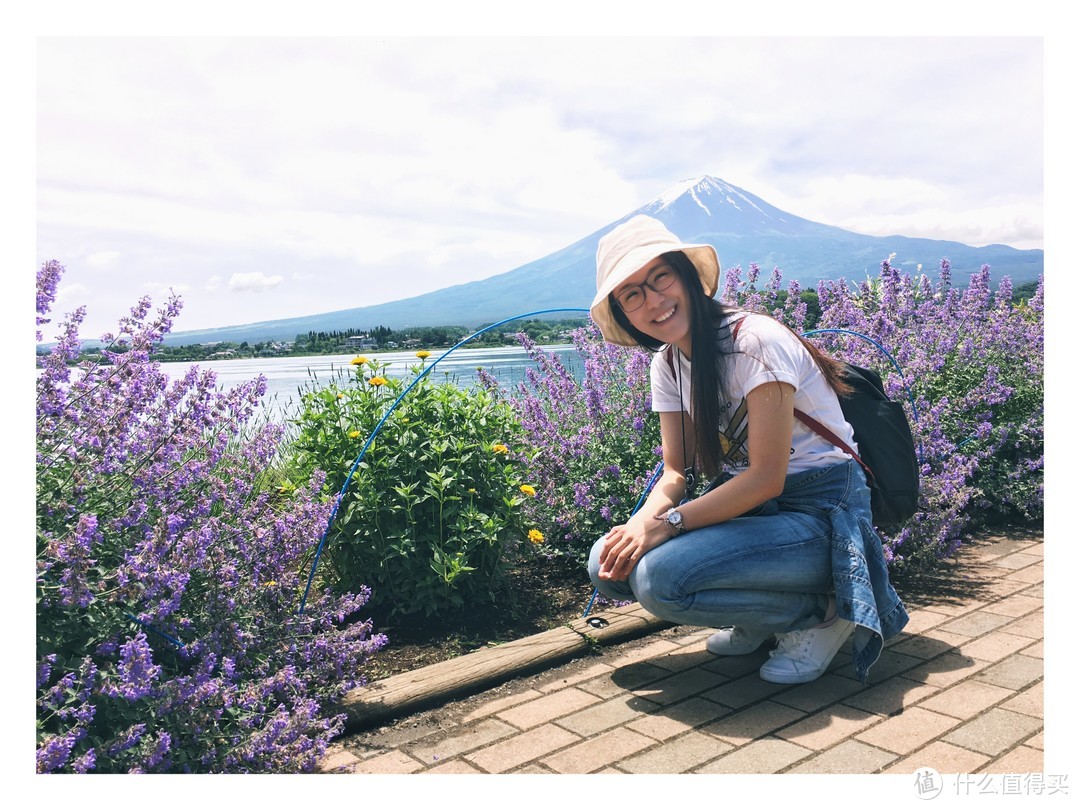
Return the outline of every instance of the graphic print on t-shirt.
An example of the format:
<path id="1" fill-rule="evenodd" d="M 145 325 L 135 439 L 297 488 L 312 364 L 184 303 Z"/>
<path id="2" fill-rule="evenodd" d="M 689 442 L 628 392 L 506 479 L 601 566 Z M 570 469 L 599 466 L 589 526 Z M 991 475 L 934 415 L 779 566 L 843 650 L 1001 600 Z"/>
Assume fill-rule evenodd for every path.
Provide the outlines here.
<path id="1" fill-rule="evenodd" d="M 736 409 L 730 413 L 727 425 L 719 432 L 719 440 L 721 451 L 720 464 L 722 468 L 732 471 L 738 468 L 748 467 L 749 461 L 746 447 L 748 435 L 748 424 L 746 402 L 743 398 Z"/>
<path id="2" fill-rule="evenodd" d="M 740 401 L 738 408 L 733 411 L 727 425 L 719 434 L 719 441 L 721 452 L 720 464 L 721 468 L 733 473 L 740 468 L 749 468 L 749 459 L 747 450 L 748 430 L 748 418 L 746 402 L 745 398 Z M 794 447 L 789 452 L 794 454 Z"/>

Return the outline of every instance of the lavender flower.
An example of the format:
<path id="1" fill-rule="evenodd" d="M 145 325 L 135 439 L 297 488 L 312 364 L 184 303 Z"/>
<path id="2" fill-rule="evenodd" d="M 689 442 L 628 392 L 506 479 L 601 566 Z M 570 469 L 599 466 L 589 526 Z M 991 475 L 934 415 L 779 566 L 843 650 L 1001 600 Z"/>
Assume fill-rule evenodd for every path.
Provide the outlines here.
<path id="1" fill-rule="evenodd" d="M 320 496 L 322 476 L 300 484 L 287 501 L 271 497 L 261 479 L 279 451 L 282 427 L 248 425 L 266 385 L 263 379 L 218 392 L 213 374 L 194 369 L 172 384 L 150 358 L 181 308 L 175 296 L 153 317 L 148 299 L 141 300 L 121 323 L 99 361 L 78 363 L 81 307 L 60 324 L 56 347 L 41 359 L 37 388 L 37 597 L 38 771 L 88 772 L 290 771 L 313 768 L 315 755 L 341 728 L 341 718 L 327 711 L 344 691 L 363 682 L 363 665 L 386 641 L 365 622 L 347 623 L 367 600 L 367 588 L 341 595 L 316 590 L 302 616 L 295 614 L 303 563 L 331 508 Z M 278 721 L 283 705 L 292 735 L 285 747 L 253 747 L 243 764 L 230 755 Z M 64 268 L 51 261 L 38 273 L 38 324 L 43 324 Z"/>

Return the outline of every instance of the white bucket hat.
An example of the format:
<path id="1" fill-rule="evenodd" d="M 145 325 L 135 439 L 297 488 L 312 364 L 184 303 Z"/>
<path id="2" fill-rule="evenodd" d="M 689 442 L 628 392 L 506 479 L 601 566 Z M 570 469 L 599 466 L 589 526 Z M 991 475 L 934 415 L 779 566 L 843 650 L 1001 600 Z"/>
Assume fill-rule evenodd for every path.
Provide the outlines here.
<path id="1" fill-rule="evenodd" d="M 597 292 L 590 309 L 591 316 L 607 342 L 634 347 L 639 344 L 614 319 L 609 299 L 613 290 L 652 260 L 668 252 L 681 251 L 687 256 L 696 268 L 706 295 L 711 298 L 717 291 L 719 275 L 719 258 L 713 245 L 683 243 L 657 219 L 644 215 L 636 215 L 613 229 L 599 240 L 597 254 Z"/>

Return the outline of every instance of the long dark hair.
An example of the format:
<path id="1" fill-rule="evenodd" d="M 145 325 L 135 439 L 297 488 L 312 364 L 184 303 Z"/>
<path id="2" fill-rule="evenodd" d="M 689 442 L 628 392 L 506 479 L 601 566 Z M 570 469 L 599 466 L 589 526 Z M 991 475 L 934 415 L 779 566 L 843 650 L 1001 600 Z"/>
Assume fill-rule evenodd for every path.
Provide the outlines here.
<path id="1" fill-rule="evenodd" d="M 689 315 L 692 358 L 714 357 L 715 362 L 691 362 L 691 397 L 695 423 L 697 427 L 695 444 L 696 462 L 709 477 L 717 475 L 723 455 L 718 429 L 706 430 L 701 426 L 720 424 L 721 405 L 727 398 L 724 383 L 723 358 L 734 352 L 731 341 L 718 342 L 716 332 L 725 317 L 741 311 L 706 295 L 699 275 L 691 260 L 681 250 L 664 254 L 663 258 L 676 272 L 686 291 L 690 310 Z M 831 387 L 840 397 L 849 394 L 852 390 L 842 377 L 842 364 L 784 325 L 806 348 Z M 663 343 L 633 327 L 612 294 L 609 301 L 614 320 L 641 346 L 655 353 L 665 347 Z M 692 459 L 686 458 L 688 466 Z"/>

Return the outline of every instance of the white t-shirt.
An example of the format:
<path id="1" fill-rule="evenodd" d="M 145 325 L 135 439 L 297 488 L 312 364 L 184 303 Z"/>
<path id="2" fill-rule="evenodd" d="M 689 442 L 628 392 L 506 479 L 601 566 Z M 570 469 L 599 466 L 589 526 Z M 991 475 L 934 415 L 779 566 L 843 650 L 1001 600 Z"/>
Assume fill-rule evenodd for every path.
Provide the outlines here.
<path id="1" fill-rule="evenodd" d="M 836 395 L 804 346 L 789 330 L 768 316 L 739 312 L 726 319 L 723 325 L 732 326 L 741 319 L 735 346 L 737 353 L 726 356 L 721 374 L 728 401 L 721 404 L 720 444 L 723 455 L 720 466 L 728 473 L 737 474 L 749 465 L 746 443 L 748 428 L 745 395 L 762 384 L 776 381 L 790 383 L 795 389 L 794 406 L 826 426 L 858 452 L 851 427 L 845 420 Z M 681 352 L 673 351 L 678 383 L 666 358 L 669 350 L 666 346 L 653 357 L 651 367 L 652 409 L 656 412 L 677 412 L 683 409 L 692 416 L 690 361 Z M 834 465 L 849 459 L 848 455 L 795 419 L 788 473 Z"/>

